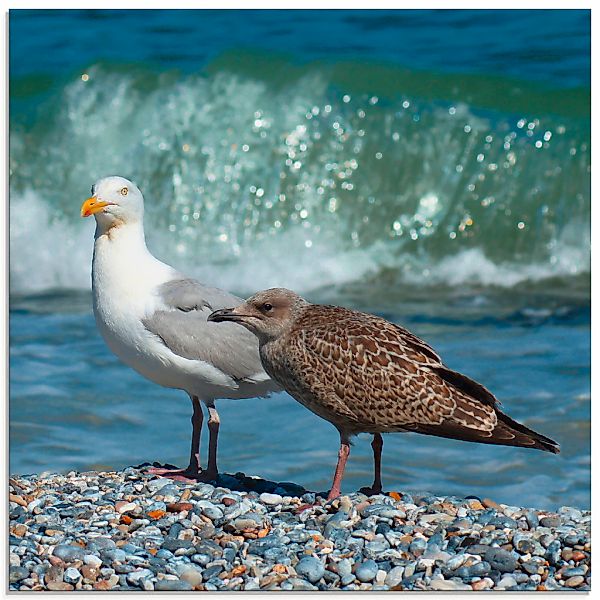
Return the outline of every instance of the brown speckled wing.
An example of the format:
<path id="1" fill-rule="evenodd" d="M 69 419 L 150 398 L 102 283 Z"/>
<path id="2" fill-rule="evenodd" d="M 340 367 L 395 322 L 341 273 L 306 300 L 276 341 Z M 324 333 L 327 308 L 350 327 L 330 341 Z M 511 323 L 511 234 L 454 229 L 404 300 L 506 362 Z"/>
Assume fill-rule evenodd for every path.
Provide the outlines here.
<path id="1" fill-rule="evenodd" d="M 495 399 L 483 386 L 444 367 L 438 355 L 424 342 L 406 330 L 377 317 L 338 307 L 314 306 L 307 308 L 295 324 L 291 337 L 297 337 L 295 354 L 302 353 L 303 372 L 296 371 L 305 386 L 314 392 L 317 402 L 327 405 L 328 411 L 335 412 L 335 406 L 340 405 L 364 431 L 386 431 L 409 430 L 418 431 L 423 428 L 439 428 L 448 424 L 478 431 L 479 435 L 490 436 L 496 424 Z M 347 420 L 346 415 L 340 415 L 341 422 Z"/>

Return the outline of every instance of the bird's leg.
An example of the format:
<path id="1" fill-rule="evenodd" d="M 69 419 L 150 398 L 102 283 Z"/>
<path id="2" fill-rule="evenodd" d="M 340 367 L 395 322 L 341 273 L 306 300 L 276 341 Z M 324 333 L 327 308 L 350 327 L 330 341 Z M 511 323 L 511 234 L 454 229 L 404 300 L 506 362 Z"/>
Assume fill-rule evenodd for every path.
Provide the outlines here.
<path id="1" fill-rule="evenodd" d="M 193 414 L 191 419 L 192 425 L 192 438 L 190 454 L 190 461 L 186 470 L 188 473 L 197 475 L 200 471 L 200 443 L 201 431 L 203 423 L 203 414 L 200 402 L 197 396 L 192 396 Z"/>
<path id="2" fill-rule="evenodd" d="M 208 426 L 209 430 L 209 444 L 207 469 L 202 472 L 198 479 L 202 481 L 212 481 L 216 480 L 218 475 L 217 460 L 218 435 L 220 423 L 220 419 L 216 408 L 213 403 L 206 405 L 208 406 L 209 416 Z"/>
<path id="3" fill-rule="evenodd" d="M 371 446 L 373 450 L 374 464 L 374 482 L 370 488 L 362 488 L 361 491 L 368 495 L 380 494 L 382 492 L 381 473 L 381 459 L 383 444 L 383 439 L 381 434 L 377 433 L 373 435 Z"/>
<path id="4" fill-rule="evenodd" d="M 381 460 L 383 444 L 383 439 L 380 433 L 375 433 L 371 445 L 373 450 L 374 458 L 374 481 L 372 487 L 374 493 L 381 493 L 382 489 L 381 474 Z"/>
<path id="5" fill-rule="evenodd" d="M 192 428 L 192 437 L 189 463 L 187 469 L 150 468 L 149 472 L 162 476 L 171 477 L 184 480 L 191 479 L 195 481 L 198 477 L 200 473 L 200 462 L 199 458 L 200 452 L 200 443 L 201 431 L 203 423 L 203 413 L 199 399 L 195 396 L 190 396 L 192 401 L 193 409 L 193 413 L 191 418 Z"/>
<path id="6" fill-rule="evenodd" d="M 350 446 L 348 438 L 344 434 L 340 434 L 340 446 L 338 454 L 338 458 L 332 486 L 327 499 L 329 501 L 341 495 L 341 482 L 350 450 Z"/>

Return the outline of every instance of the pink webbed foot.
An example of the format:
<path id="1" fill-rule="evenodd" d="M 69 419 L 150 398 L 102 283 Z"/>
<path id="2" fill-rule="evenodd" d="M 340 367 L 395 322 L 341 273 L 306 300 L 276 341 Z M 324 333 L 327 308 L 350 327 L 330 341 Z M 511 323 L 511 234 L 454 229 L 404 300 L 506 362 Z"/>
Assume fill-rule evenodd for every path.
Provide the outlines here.
<path id="1" fill-rule="evenodd" d="M 185 482 L 198 482 L 204 473 L 198 469 L 194 469 L 189 467 L 185 469 L 178 469 L 171 467 L 152 467 L 147 469 L 148 473 L 162 477 L 170 478 L 174 480 Z"/>

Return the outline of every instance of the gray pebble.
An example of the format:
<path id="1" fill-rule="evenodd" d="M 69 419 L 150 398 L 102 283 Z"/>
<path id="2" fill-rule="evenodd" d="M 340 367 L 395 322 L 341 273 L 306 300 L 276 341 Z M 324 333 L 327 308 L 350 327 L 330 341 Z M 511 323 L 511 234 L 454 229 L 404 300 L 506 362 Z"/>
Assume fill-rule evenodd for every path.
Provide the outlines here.
<path id="1" fill-rule="evenodd" d="M 180 579 L 189 583 L 194 587 L 202 583 L 203 579 L 203 573 L 201 569 L 196 566 L 192 564 L 183 564 L 177 568 L 177 573 Z"/>
<path id="2" fill-rule="evenodd" d="M 319 589 L 304 579 L 296 577 L 292 577 L 287 580 L 291 585 L 293 590 L 298 591 L 315 591 Z"/>
<path id="3" fill-rule="evenodd" d="M 10 504 L 10 590 L 92 588 L 90 583 L 83 583 L 82 576 L 104 580 L 115 591 L 189 590 L 201 585 L 207 590 L 386 590 L 400 587 L 406 590 L 470 590 L 473 582 L 486 589 L 534 590 L 541 583 L 540 566 L 548 570 L 543 583 L 548 590 L 589 590 L 591 512 L 562 506 L 556 514 L 538 510 L 507 506 L 478 510 L 461 498 L 417 494 L 397 500 L 381 494 L 368 498 L 363 493 L 350 493 L 333 513 L 333 505 L 297 486 L 238 475 L 220 477 L 218 488 L 208 484 L 185 485 L 162 478 L 153 480 L 133 468 L 124 472 L 48 475 L 39 480 L 16 476 L 15 495 L 30 496 L 34 488 L 42 488 L 32 514 L 15 501 Z M 170 502 L 191 502 L 193 510 L 149 516 L 154 511 L 165 511 Z M 114 505 L 122 501 L 136 507 L 125 527 Z M 294 575 L 282 581 L 272 570 L 274 562 L 290 567 Z M 242 564 L 247 568 L 228 580 L 220 577 Z M 57 566 L 50 565 L 48 554 L 63 559 Z M 572 561 L 573 552 L 584 550 L 578 562 Z M 262 527 L 269 531 L 265 537 L 255 537 Z M 301 511 L 296 510 L 300 503 L 314 504 Z M 455 511 L 439 508 L 453 504 Z"/>
<path id="4" fill-rule="evenodd" d="M 304 556 L 295 567 L 295 569 L 298 575 L 308 580 L 312 584 L 316 583 L 323 577 L 325 570 L 323 563 L 318 559 L 312 556 Z"/>
<path id="5" fill-rule="evenodd" d="M 386 576 L 384 582 L 387 586 L 391 588 L 401 583 L 404 572 L 404 566 L 396 566 L 389 571 Z"/>
<path id="6" fill-rule="evenodd" d="M 74 567 L 68 567 L 64 572 L 63 579 L 66 583 L 75 584 L 81 579 L 81 574 L 79 570 Z"/>
<path id="7" fill-rule="evenodd" d="M 163 579 L 157 581 L 154 585 L 154 591 L 188 591 L 193 589 L 190 583 L 186 581 L 178 580 Z"/>
<path id="8" fill-rule="evenodd" d="M 70 545 L 64 544 L 60 544 L 55 547 L 53 551 L 53 555 L 59 558 L 65 562 L 72 562 L 75 560 L 83 560 L 86 555 L 86 551 L 79 546 Z"/>
<path id="9" fill-rule="evenodd" d="M 23 567 L 19 566 L 11 566 L 9 570 L 9 583 L 15 583 L 21 581 L 29 576 L 29 570 Z"/>
<path id="10" fill-rule="evenodd" d="M 504 573 L 513 571 L 517 568 L 518 560 L 509 552 L 501 548 L 491 547 L 485 552 L 485 559 L 490 565 L 494 569 Z"/>
<path id="11" fill-rule="evenodd" d="M 546 527 L 552 528 L 557 527 L 561 525 L 561 521 L 560 517 L 556 516 L 545 516 L 540 519 L 539 522 L 541 526 Z"/>
<path id="12" fill-rule="evenodd" d="M 377 574 L 378 568 L 377 563 L 373 560 L 368 560 L 359 564 L 356 569 L 355 573 L 356 577 L 362 582 L 370 582 L 374 579 Z"/>

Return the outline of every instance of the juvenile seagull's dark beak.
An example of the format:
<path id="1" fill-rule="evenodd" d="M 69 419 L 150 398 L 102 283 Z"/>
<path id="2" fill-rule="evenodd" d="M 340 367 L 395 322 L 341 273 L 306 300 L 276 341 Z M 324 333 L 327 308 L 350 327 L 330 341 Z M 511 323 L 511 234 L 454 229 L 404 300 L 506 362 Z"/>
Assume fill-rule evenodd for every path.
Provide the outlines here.
<path id="1" fill-rule="evenodd" d="M 207 321 L 218 322 L 227 322 L 225 321 L 239 322 L 245 320 L 242 318 L 249 315 L 242 315 L 236 313 L 234 308 L 229 308 L 227 309 L 223 309 L 217 310 L 211 313 L 208 317 Z"/>
<path id="2" fill-rule="evenodd" d="M 221 322 L 226 321 L 233 320 L 234 316 L 232 313 L 233 309 L 223 309 L 217 310 L 213 312 L 208 316 L 207 320 L 214 322 Z"/>

